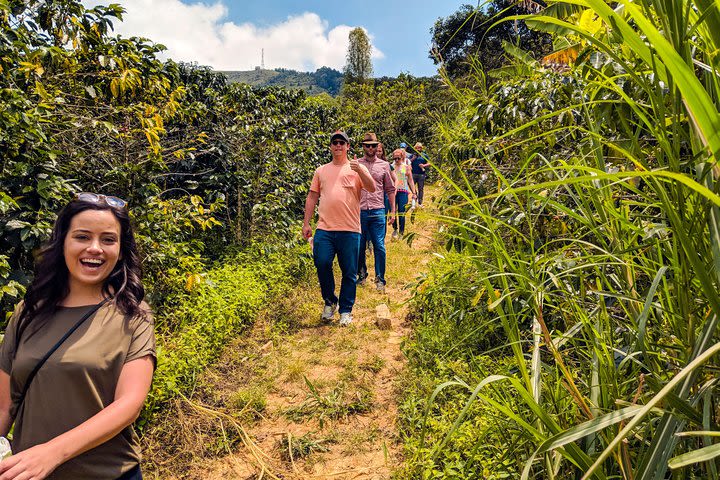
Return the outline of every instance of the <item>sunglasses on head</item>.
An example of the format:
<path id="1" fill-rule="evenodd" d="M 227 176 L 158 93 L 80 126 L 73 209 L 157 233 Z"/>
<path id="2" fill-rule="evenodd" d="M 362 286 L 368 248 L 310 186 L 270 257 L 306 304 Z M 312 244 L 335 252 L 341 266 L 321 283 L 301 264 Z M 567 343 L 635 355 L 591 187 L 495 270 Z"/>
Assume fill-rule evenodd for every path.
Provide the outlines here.
<path id="1" fill-rule="evenodd" d="M 342 140 L 334 140 L 330 143 L 335 146 L 342 145 L 346 145 L 344 144 L 348 143 Z"/>
<path id="2" fill-rule="evenodd" d="M 108 196 L 101 194 L 92 193 L 88 192 L 83 192 L 76 194 L 75 198 L 80 201 L 109 206 L 113 208 L 122 209 L 127 208 L 127 202 L 119 197 L 112 196 Z"/>

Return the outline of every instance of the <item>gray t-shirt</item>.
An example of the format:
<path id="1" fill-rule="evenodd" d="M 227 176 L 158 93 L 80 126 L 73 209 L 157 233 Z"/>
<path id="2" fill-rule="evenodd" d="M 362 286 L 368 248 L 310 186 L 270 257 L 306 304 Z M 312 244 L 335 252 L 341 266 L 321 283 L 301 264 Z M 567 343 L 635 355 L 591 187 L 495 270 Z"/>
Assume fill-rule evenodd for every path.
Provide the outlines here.
<path id="1" fill-rule="evenodd" d="M 92 306 L 60 307 L 56 313 L 47 319 L 39 319 L 24 330 L 16 352 L 17 321 L 20 309 L 11 317 L 0 350 L 0 369 L 10 375 L 12 405 L 10 414 L 15 418 L 12 443 L 14 453 L 48 441 L 83 423 L 113 402 L 118 379 L 125 363 L 148 355 L 156 357 L 153 323 L 149 308 L 145 303 L 146 317 L 128 318 L 111 302 L 102 307 L 82 324 L 51 356 L 38 372 L 32 382 L 20 411 L 16 412 L 22 389 L 28 376 L 38 362 L 55 344 Z M 139 441 L 132 427 L 128 426 L 120 433 L 106 442 L 60 465 L 48 478 L 82 480 L 116 479 L 139 463 L 140 459 Z"/>

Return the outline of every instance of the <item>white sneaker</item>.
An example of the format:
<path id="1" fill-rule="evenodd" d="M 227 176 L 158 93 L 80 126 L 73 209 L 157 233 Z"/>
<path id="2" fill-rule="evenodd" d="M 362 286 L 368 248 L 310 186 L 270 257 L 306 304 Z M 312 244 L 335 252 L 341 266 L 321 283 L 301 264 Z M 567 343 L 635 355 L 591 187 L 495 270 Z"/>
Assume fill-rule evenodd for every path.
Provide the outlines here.
<path id="1" fill-rule="evenodd" d="M 338 305 L 336 302 L 335 304 L 329 305 L 325 305 L 323 309 L 323 311 L 321 315 L 321 321 L 325 322 L 329 322 L 333 320 L 334 315 L 337 311 L 338 309 Z"/>
<path id="2" fill-rule="evenodd" d="M 348 326 L 352 323 L 353 319 L 352 314 L 349 312 L 344 312 L 340 314 L 340 317 L 339 322 L 340 326 Z"/>

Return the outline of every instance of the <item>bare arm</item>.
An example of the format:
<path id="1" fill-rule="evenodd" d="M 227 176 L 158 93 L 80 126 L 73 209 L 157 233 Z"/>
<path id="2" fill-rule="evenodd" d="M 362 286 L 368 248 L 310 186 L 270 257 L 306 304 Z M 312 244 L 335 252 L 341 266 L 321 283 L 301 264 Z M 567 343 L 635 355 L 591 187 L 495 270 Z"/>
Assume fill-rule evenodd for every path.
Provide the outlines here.
<path id="1" fill-rule="evenodd" d="M 310 226 L 310 222 L 313 216 L 320 196 L 319 192 L 311 191 L 307 195 L 305 207 L 303 227 L 302 231 L 303 233 L 303 237 L 307 239 L 312 236 L 312 230 Z"/>
<path id="2" fill-rule="evenodd" d="M 374 180 L 369 172 L 366 167 L 362 165 L 358 165 L 359 168 L 356 170 L 359 175 L 363 185 L 363 188 L 367 191 L 371 193 L 375 192 L 376 188 L 375 180 Z"/>
<path id="3" fill-rule="evenodd" d="M 10 410 L 11 406 L 10 385 L 10 376 L 4 371 L 0 370 L 0 436 L 6 436 L 10 429 L 11 425 Z"/>
<path id="4" fill-rule="evenodd" d="M 153 361 L 150 355 L 125 363 L 120 374 L 113 402 L 85 422 L 45 443 L 27 449 L 0 462 L 0 479 L 24 478 L 41 479 L 45 478 L 61 464 L 113 438 L 138 417 L 150 387 L 153 373 Z"/>
<path id="5" fill-rule="evenodd" d="M 407 175 L 408 183 L 408 184 L 413 195 L 414 196 L 416 196 L 417 192 L 414 180 L 413 179 L 412 175 Z"/>
<path id="6" fill-rule="evenodd" d="M 395 184 L 395 180 L 393 172 L 388 168 L 385 173 L 383 179 L 383 184 L 384 192 L 387 196 L 391 207 L 390 214 L 393 214 L 395 210 L 395 193 L 396 189 Z"/>

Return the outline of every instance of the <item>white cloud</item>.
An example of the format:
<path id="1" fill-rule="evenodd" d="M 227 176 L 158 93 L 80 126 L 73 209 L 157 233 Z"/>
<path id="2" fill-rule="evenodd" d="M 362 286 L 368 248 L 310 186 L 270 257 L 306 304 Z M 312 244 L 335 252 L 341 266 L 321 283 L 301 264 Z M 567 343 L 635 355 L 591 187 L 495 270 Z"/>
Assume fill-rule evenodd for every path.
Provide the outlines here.
<path id="1" fill-rule="evenodd" d="M 323 66 L 340 69 L 344 66 L 351 26 L 340 25 L 330 29 L 328 23 L 315 13 L 308 13 L 289 17 L 281 23 L 265 27 L 260 27 L 251 23 L 238 24 L 227 20 L 228 8 L 222 1 L 213 4 L 197 3 L 188 4 L 178 0 L 126 0 L 121 3 L 126 10 L 123 22 L 115 22 L 115 32 L 125 36 L 143 36 L 168 47 L 166 56 L 178 60 L 196 62 L 201 65 L 208 65 L 218 70 L 249 70 L 260 64 L 262 48 L 265 51 L 265 68 L 287 68 L 305 71 L 312 71 Z M 379 59 L 384 57 L 382 52 L 373 47 L 372 58 Z M 85 5 L 96 5 L 102 2 L 88 0 Z"/>

